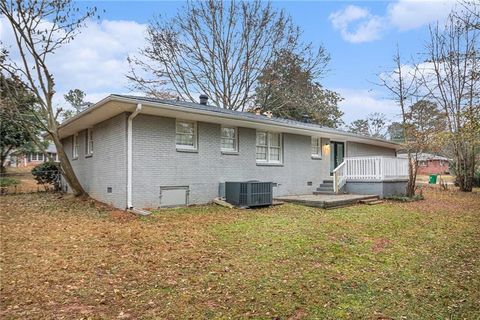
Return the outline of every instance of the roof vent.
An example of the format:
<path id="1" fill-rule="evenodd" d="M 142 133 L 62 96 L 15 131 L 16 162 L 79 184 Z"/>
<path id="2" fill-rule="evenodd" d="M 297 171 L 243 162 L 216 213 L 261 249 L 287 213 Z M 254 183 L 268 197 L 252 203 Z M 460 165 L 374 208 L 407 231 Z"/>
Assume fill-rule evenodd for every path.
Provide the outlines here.
<path id="1" fill-rule="evenodd" d="M 306 123 L 310 123 L 311 122 L 311 118 L 308 114 L 304 114 L 302 117 L 302 122 Z"/>
<path id="2" fill-rule="evenodd" d="M 269 118 L 272 118 L 273 114 L 270 110 L 267 111 L 262 114 Z"/>
<path id="3" fill-rule="evenodd" d="M 200 102 L 200 104 L 203 105 L 207 105 L 208 101 L 208 96 L 204 94 L 202 94 L 199 96 Z"/>

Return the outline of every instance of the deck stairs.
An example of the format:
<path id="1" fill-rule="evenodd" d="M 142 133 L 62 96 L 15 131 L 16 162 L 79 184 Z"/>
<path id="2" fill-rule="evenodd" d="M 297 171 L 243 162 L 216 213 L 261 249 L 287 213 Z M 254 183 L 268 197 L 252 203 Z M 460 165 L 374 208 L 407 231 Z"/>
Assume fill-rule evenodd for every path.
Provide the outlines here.
<path id="1" fill-rule="evenodd" d="M 360 202 L 360 203 L 368 205 L 375 205 L 383 203 L 384 202 L 377 197 L 376 199 L 374 198 L 372 198 L 358 201 Z"/>
<path id="2" fill-rule="evenodd" d="M 384 203 L 378 196 L 372 196 L 359 200 L 346 200 L 334 201 L 327 203 L 325 203 L 324 208 L 334 208 L 351 205 L 357 203 L 369 205 L 374 205 Z M 333 180 L 324 180 L 317 188 L 313 193 L 315 195 L 335 195 L 333 184 Z"/>
<path id="3" fill-rule="evenodd" d="M 323 180 L 323 181 L 316 190 L 316 191 L 313 192 L 313 194 L 335 194 L 333 186 L 333 180 Z"/>

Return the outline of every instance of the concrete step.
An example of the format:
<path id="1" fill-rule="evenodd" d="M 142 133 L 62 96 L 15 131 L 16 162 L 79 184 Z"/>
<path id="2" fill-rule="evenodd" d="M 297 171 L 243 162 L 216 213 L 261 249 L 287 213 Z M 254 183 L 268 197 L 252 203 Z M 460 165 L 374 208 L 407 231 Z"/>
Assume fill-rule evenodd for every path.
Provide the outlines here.
<path id="1" fill-rule="evenodd" d="M 333 180 L 323 180 L 323 184 L 333 184 Z"/>
<path id="2" fill-rule="evenodd" d="M 361 200 L 360 203 L 370 205 L 374 205 L 383 203 L 384 202 L 377 197 L 371 197 L 373 198 L 365 199 Z"/>
<path id="3" fill-rule="evenodd" d="M 318 188 L 326 189 L 324 188 L 326 188 L 334 190 L 333 189 L 333 185 L 324 184 L 320 184 Z"/>
<path id="4" fill-rule="evenodd" d="M 376 201 L 371 201 L 366 203 L 366 204 L 370 205 L 374 205 L 381 204 L 384 202 L 382 200 L 378 200 Z"/>
<path id="5" fill-rule="evenodd" d="M 327 186 L 321 186 L 317 188 L 316 191 L 332 191 L 332 192 L 334 191 L 333 187 Z"/>

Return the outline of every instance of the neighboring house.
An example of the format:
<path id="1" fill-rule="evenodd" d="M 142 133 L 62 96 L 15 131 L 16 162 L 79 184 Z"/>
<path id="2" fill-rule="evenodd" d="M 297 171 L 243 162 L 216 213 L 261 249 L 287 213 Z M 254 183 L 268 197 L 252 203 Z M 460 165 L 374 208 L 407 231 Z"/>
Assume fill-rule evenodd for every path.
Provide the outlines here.
<path id="1" fill-rule="evenodd" d="M 60 125 L 59 133 L 73 167 L 83 187 L 93 198 L 120 208 L 152 208 L 178 205 L 207 203 L 222 194 L 225 181 L 237 181 L 256 180 L 274 182 L 274 195 L 310 194 L 316 191 L 319 185 L 329 180 L 336 192 L 342 191 L 372 194 L 403 193 L 406 183 L 406 161 L 396 158 L 396 150 L 401 146 L 389 141 L 352 134 L 312 124 L 223 109 L 207 105 L 204 99 L 202 104 L 118 95 L 111 95 Z"/>
<path id="2" fill-rule="evenodd" d="M 19 153 L 13 152 L 9 158 L 9 166 L 16 167 L 31 167 L 36 166 L 45 162 L 51 159 L 54 161 L 58 161 L 58 157 L 56 148 L 54 144 L 50 143 L 47 148 L 45 153 L 38 151 L 26 153 Z"/>
<path id="3" fill-rule="evenodd" d="M 417 157 L 418 157 L 418 163 L 417 174 L 421 175 L 440 174 L 450 174 L 450 163 L 451 159 L 442 156 L 426 153 L 419 153 Z M 409 158 L 407 154 L 401 153 L 403 154 L 398 154 L 398 157 L 403 158 Z"/>

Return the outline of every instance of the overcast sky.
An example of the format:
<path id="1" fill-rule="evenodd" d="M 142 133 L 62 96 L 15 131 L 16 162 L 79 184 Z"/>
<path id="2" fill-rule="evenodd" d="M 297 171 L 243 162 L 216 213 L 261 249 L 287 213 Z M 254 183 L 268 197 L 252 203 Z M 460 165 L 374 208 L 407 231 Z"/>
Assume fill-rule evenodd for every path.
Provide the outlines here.
<path id="1" fill-rule="evenodd" d="M 428 24 L 446 17 L 454 4 L 454 1 L 434 1 L 401 0 L 392 2 L 382 1 L 275 1 L 274 5 L 285 10 L 304 31 L 304 39 L 326 47 L 331 56 L 330 71 L 322 82 L 326 88 L 339 92 L 344 99 L 340 106 L 345 113 L 344 119 L 347 123 L 373 112 L 384 112 L 391 120 L 398 116 L 398 108 L 389 98 L 384 89 L 376 85 L 376 74 L 392 68 L 392 59 L 397 43 L 403 56 L 407 58 L 421 52 L 428 35 Z M 89 1 L 81 4 L 97 6 L 102 12 L 100 21 L 90 22 L 79 37 L 59 51 L 51 61 L 56 78 L 58 95 L 56 102 L 59 106 L 64 103 L 62 97 L 69 89 L 78 88 L 84 90 L 87 94 L 88 101 L 95 102 L 111 93 L 130 93 L 125 75 L 128 71 L 127 55 L 135 54 L 144 44 L 144 34 L 146 25 L 154 14 L 172 15 L 182 6 L 182 2 L 148 1 Z M 13 44 L 6 20 L 0 19 L 0 40 L 7 46 Z"/>

